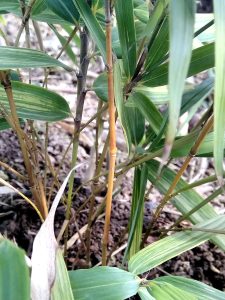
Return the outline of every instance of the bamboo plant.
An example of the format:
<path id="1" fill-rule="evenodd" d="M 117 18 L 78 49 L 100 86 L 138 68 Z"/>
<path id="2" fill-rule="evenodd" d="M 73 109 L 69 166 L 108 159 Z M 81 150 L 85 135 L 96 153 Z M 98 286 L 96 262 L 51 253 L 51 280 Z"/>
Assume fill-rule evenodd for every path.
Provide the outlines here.
<path id="1" fill-rule="evenodd" d="M 214 12 L 204 19 L 196 11 L 198 0 L 170 0 L 28 0 L 0 0 L 0 14 L 20 17 L 20 26 L 15 36 L 13 45 L 9 46 L 7 37 L 3 29 L 0 33 L 6 45 L 0 47 L 0 109 L 1 113 L 0 130 L 12 128 L 19 141 L 25 168 L 23 175 L 4 162 L 0 162 L 1 166 L 29 185 L 33 196 L 29 199 L 9 183 L 0 178 L 1 183 L 10 186 L 20 194 L 36 211 L 43 222 L 34 242 L 31 265 L 25 261 L 25 253 L 11 242 L 1 237 L 0 242 L 0 298 L 5 299 L 98 299 L 126 299 L 138 294 L 141 299 L 159 300 L 170 299 L 225 299 L 225 293 L 197 281 L 179 276 L 166 276 L 150 279 L 144 274 L 168 260 L 209 240 L 225 252 L 225 217 L 217 213 L 210 202 L 224 191 L 223 169 L 225 120 L 224 81 L 225 1 L 214 0 Z M 113 250 L 119 249 L 125 243 L 122 266 L 118 268 L 110 266 L 112 251 L 108 244 L 113 195 L 123 176 L 130 170 L 134 170 L 129 224 Z M 70 145 L 72 150 L 71 170 L 61 187 L 58 178 L 58 169 L 54 169 L 47 154 L 48 128 L 53 123 L 73 116 L 74 126 Z M 72 243 L 69 234 L 69 224 L 74 221 L 71 212 L 73 196 L 78 193 L 83 185 L 90 186 L 91 195 L 75 214 L 77 219 L 83 207 L 89 203 L 88 223 L 81 229 L 77 227 L 77 235 L 86 250 L 87 267 L 94 268 L 71 271 L 66 270 L 67 252 Z M 80 132 L 96 119 L 96 140 L 95 145 L 96 165 L 93 177 L 74 190 L 74 175 L 76 171 Z M 47 89 L 51 68 L 68 72 L 77 79 L 77 89 L 74 104 L 76 108 L 74 115 L 70 110 L 67 101 L 60 95 Z M 190 184 L 182 177 L 194 157 L 214 157 L 215 174 Z M 90 245 L 93 225 L 105 210 L 105 217 L 101 251 L 102 257 L 101 266 L 91 266 Z M 55 58 L 45 53 L 41 32 L 39 26 L 40 21 L 49 27 L 60 41 L 62 48 Z M 182 215 L 170 228 L 158 228 L 157 221 L 163 209 L 170 202 Z M 147 230 L 143 231 L 145 198 L 152 200 L 152 188 L 148 189 L 148 182 L 163 195 L 147 224 Z M 89 90 L 95 92 L 98 109 L 87 123 L 83 122 L 83 107 Z M 127 147 L 126 159 L 119 163 L 116 157 L 116 120 L 122 129 Z M 87 75 L 90 64 L 100 57 L 103 61 L 106 69 L 93 83 L 91 87 L 87 87 Z M 53 228 L 56 208 L 61 198 L 66 207 L 65 220 L 60 232 L 60 238 L 56 240 Z M 101 130 L 101 117 L 108 108 L 109 132 L 103 150 L 99 152 L 98 141 Z M 218 181 L 218 189 L 206 198 L 199 195 L 193 188 L 214 181 Z M 204 103 L 207 110 L 201 113 L 198 122 L 184 134 L 182 128 Z M 31 68 L 43 68 L 43 86 L 39 87 L 33 84 Z M 46 129 L 45 146 L 41 145 L 36 130 L 36 121 L 45 122 Z M 205 71 L 205 79 L 191 87 L 186 78 L 197 75 Z M 29 32 L 33 26 L 40 50 L 31 49 Z M 95 208 L 95 198 L 106 186 L 107 192 L 105 200 Z M 52 182 L 50 192 L 46 192 L 47 170 L 51 173 Z M 173 167 L 173 160 L 185 158 L 176 173 Z M 72 62 L 69 66 L 61 62 L 60 57 L 64 52 Z M 29 82 L 23 83 L 20 75 L 21 69 L 28 74 Z M 160 238 L 150 245 L 147 237 L 157 233 Z M 44 157 L 45 173 L 40 172 L 40 161 Z M 189 228 L 182 228 L 181 223 L 184 219 L 190 222 Z M 109 168 L 103 167 L 109 153 Z M 58 192 L 53 201 L 52 192 L 56 186 Z M 75 56 L 74 45 L 79 49 L 79 58 Z M 25 31 L 25 47 L 20 40 Z M 66 39 L 61 33 L 61 29 L 68 33 Z M 188 114 L 189 119 L 184 121 L 181 117 Z M 64 192 L 68 181 L 68 195 Z M 63 155 L 62 166 L 68 150 Z M 31 267 L 31 278 L 28 274 Z M 209 98 L 214 101 L 204 101 Z M 16 266 L 15 272 L 11 267 Z"/>

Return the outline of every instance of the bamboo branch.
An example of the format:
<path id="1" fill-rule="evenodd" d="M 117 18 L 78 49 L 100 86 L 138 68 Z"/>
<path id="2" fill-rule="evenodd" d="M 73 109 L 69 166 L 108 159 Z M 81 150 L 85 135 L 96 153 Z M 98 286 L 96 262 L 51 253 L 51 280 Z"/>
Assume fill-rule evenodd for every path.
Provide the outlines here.
<path id="1" fill-rule="evenodd" d="M 211 129 L 213 125 L 213 114 L 205 124 L 202 129 L 194 145 L 191 149 L 188 156 L 186 158 L 180 169 L 176 175 L 174 179 L 167 192 L 160 203 L 155 212 L 151 222 L 146 232 L 142 242 L 142 246 L 143 246 L 151 231 L 163 208 L 171 198 L 171 194 L 172 194 L 178 182 L 185 171 L 191 160 L 196 154 L 202 142 L 207 134 Z"/>
<path id="2" fill-rule="evenodd" d="M 183 215 L 173 224 L 164 232 L 164 235 L 168 232 L 172 230 L 173 230 L 174 227 L 177 227 L 180 223 L 186 219 L 190 219 L 188 218 L 197 211 L 198 211 L 204 206 L 210 202 L 224 191 L 225 185 L 224 186 L 219 188 L 215 191 L 209 196 L 197 205 L 187 213 Z"/>
<path id="3" fill-rule="evenodd" d="M 30 17 L 31 12 L 32 8 L 36 1 L 37 0 L 30 0 L 30 2 L 29 2 L 25 11 L 22 19 L 22 23 L 19 29 L 16 39 L 15 43 L 15 47 L 17 47 L 19 43 L 20 38 L 23 31 L 26 26 L 27 23 Z"/>
<path id="4" fill-rule="evenodd" d="M 78 149 L 79 143 L 79 134 L 80 130 L 83 111 L 84 102 L 86 94 L 86 84 L 87 72 L 89 64 L 88 50 L 89 42 L 89 35 L 86 27 L 85 26 L 80 36 L 81 43 L 80 64 L 80 69 L 77 75 L 77 99 L 76 114 L 74 122 L 75 123 L 74 130 L 73 148 L 72 157 L 71 168 L 74 168 L 77 160 Z M 70 178 L 69 183 L 69 187 L 67 201 L 66 220 L 70 220 L 72 201 L 73 190 L 74 178 L 74 172 Z M 65 247 L 64 248 L 64 256 L 66 257 L 67 246 L 68 234 L 68 226 L 65 231 L 64 240 Z"/>
<path id="5" fill-rule="evenodd" d="M 23 180 L 27 180 L 27 178 L 23 175 L 21 174 L 17 171 L 7 164 L 1 161 L 0 162 L 0 166 L 7 170 L 8 171 L 12 173 L 22 180 L 25 181 Z"/>
<path id="6" fill-rule="evenodd" d="M 37 179 L 33 170 L 33 167 L 30 160 L 28 152 L 28 148 L 30 147 L 30 142 L 27 138 L 25 134 L 20 127 L 19 119 L 17 114 L 15 102 L 14 101 L 11 83 L 6 72 L 1 71 L 0 74 L 0 79 L 1 83 L 5 89 L 6 94 L 8 99 L 11 113 L 10 119 L 12 119 L 13 125 L 13 127 L 16 132 L 20 145 L 26 170 L 28 174 L 28 178 L 33 196 L 36 204 L 41 213 L 44 218 L 47 216 L 47 209 L 46 202 L 42 201 L 44 199 L 39 195 L 43 193 L 40 189 L 40 184 L 37 180 Z"/>
<path id="7" fill-rule="evenodd" d="M 114 182 L 115 165 L 116 157 L 116 141 L 115 118 L 114 92 L 113 71 L 113 67 L 112 44 L 112 39 L 111 16 L 111 0 L 105 0 L 106 30 L 106 40 L 107 62 L 108 86 L 108 91 L 109 113 L 109 130 L 110 134 L 109 165 L 108 184 L 108 188 L 106 202 L 106 214 L 105 219 L 103 239 L 102 250 L 102 266 L 106 265 L 107 261 L 107 250 L 108 240 L 110 225 L 111 212 L 112 198 Z"/>

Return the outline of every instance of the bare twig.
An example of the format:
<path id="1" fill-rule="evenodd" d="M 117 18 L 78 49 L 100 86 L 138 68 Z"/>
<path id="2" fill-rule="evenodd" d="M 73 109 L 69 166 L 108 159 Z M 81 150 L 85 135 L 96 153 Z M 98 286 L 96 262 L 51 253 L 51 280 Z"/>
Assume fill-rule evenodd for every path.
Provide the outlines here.
<path id="1" fill-rule="evenodd" d="M 180 169 L 176 175 L 174 179 L 167 192 L 160 203 L 155 212 L 151 222 L 145 234 L 144 238 L 142 242 L 142 246 L 143 246 L 151 231 L 155 223 L 163 208 L 171 198 L 171 194 L 172 194 L 178 182 L 189 164 L 191 160 L 196 154 L 202 142 L 207 134 L 211 129 L 213 125 L 213 114 L 205 124 L 202 129 L 194 145 L 191 149 L 188 156 L 186 158 Z"/>
<path id="2" fill-rule="evenodd" d="M 77 159 L 79 140 L 79 132 L 80 130 L 83 111 L 84 102 L 86 94 L 86 83 L 87 71 L 89 63 L 88 51 L 89 41 L 89 37 L 88 32 L 85 26 L 82 32 L 81 30 L 80 40 L 81 38 L 80 69 L 77 75 L 77 97 L 76 114 L 74 122 L 75 122 L 74 131 L 73 147 L 71 167 L 72 168 L 75 166 Z M 66 220 L 70 219 L 71 212 L 72 198 L 73 191 L 74 175 L 71 175 L 69 182 L 69 187 L 67 201 Z M 66 247 L 68 236 L 68 226 L 64 236 L 64 243 L 65 245 L 64 250 L 64 254 L 66 258 L 67 245 Z"/>
<path id="3" fill-rule="evenodd" d="M 19 119 L 17 114 L 15 102 L 14 101 L 11 83 L 6 72 L 1 71 L 0 74 L 0 80 L 2 85 L 4 86 L 5 90 L 9 103 L 11 114 L 10 118 L 11 118 L 13 123 L 13 127 L 17 134 L 24 161 L 25 166 L 28 174 L 28 178 L 33 196 L 36 204 L 41 213 L 44 218 L 47 216 L 47 207 L 46 203 L 42 197 L 39 196 L 43 194 L 42 193 L 41 186 L 39 182 L 36 177 L 36 175 L 33 169 L 29 156 L 29 149 L 33 147 L 30 145 L 30 141 L 20 127 Z"/>
<path id="4" fill-rule="evenodd" d="M 22 23 L 20 27 L 16 38 L 15 45 L 17 47 L 19 43 L 20 38 L 23 31 L 26 26 L 27 23 L 30 17 L 31 12 L 32 8 L 36 1 L 37 0 L 30 0 L 30 1 L 27 6 L 26 11 L 25 11 L 22 19 Z"/>

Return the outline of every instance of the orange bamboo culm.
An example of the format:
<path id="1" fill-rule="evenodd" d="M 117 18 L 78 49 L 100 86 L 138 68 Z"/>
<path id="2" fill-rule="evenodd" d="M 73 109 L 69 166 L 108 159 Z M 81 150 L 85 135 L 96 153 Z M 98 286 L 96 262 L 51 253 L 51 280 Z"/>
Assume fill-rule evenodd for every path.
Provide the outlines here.
<path id="1" fill-rule="evenodd" d="M 110 155 L 109 160 L 108 188 L 107 192 L 106 203 L 106 208 L 104 229 L 102 249 L 102 266 L 106 265 L 107 261 L 107 250 L 108 240 L 110 225 L 112 198 L 114 182 L 114 178 L 116 155 L 116 141 L 115 118 L 114 92 L 113 71 L 113 59 L 112 48 L 111 25 L 111 0 L 105 0 L 106 30 L 106 40 L 107 62 L 108 86 L 108 91 L 109 113 L 109 131 L 110 135 L 109 150 Z"/>

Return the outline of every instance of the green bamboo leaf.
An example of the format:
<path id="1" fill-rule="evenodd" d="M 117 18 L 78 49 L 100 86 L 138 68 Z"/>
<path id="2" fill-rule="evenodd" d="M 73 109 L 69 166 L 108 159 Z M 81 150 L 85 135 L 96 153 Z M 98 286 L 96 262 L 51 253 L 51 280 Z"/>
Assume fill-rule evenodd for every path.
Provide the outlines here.
<path id="1" fill-rule="evenodd" d="M 148 87 L 143 85 L 137 85 L 133 90 L 133 92 L 139 92 L 143 94 L 148 98 L 149 98 L 151 102 L 153 102 L 156 106 L 161 105 L 168 104 L 169 101 L 168 90 L 167 86 L 152 87 Z M 127 105 L 129 105 L 128 103 Z"/>
<path id="2" fill-rule="evenodd" d="M 158 65 L 162 63 L 164 59 L 166 54 L 168 53 L 169 47 L 169 28 L 168 19 L 169 18 L 165 17 L 159 29 L 157 34 L 148 50 L 148 53 L 146 59 L 145 66 L 144 66 L 146 71 L 149 72 L 153 68 Z"/>
<path id="3" fill-rule="evenodd" d="M 145 144 L 151 143 L 151 147 L 146 152 L 153 151 L 163 148 L 164 140 L 162 140 L 163 135 L 165 131 L 168 120 L 168 112 L 165 112 L 163 117 L 157 109 L 152 102 L 152 100 L 158 105 L 164 103 L 168 100 L 168 95 L 166 89 L 161 89 L 164 87 L 154 88 L 150 88 L 142 86 L 139 86 L 134 89 L 134 92 L 132 97 L 132 101 L 127 101 L 126 104 L 132 107 L 136 105 L 145 117 L 151 126 L 146 134 Z M 200 84 L 193 89 L 188 88 L 184 94 L 182 98 L 181 115 L 183 114 L 196 104 L 199 105 L 209 94 L 212 90 L 213 86 L 213 80 L 214 79 L 210 78 L 205 80 Z M 181 137 L 175 140 L 172 150 L 171 155 L 173 157 L 177 156 L 182 157 L 188 154 L 195 139 L 196 135 L 191 133 L 190 136 Z M 211 156 L 212 154 L 211 137 L 207 137 L 199 150 L 197 155 L 206 156 Z M 138 97 L 138 102 L 135 97 L 136 93 L 136 91 L 138 96 L 140 93 L 142 98 Z M 182 146 L 185 144 L 185 147 Z"/>
<path id="4" fill-rule="evenodd" d="M 212 44 L 205 45 L 196 49 L 195 48 L 192 52 L 192 56 L 187 77 L 189 77 L 211 68 L 214 67 L 214 43 L 210 43 Z M 141 80 L 141 83 L 146 86 L 153 87 L 166 85 L 168 82 L 168 63 L 164 63 L 150 72 L 145 72 Z"/>
<path id="5" fill-rule="evenodd" d="M 214 15 L 210 13 L 198 13 L 196 14 L 195 31 L 198 31 L 205 27 L 207 24 L 211 23 L 214 19 Z M 215 25 L 212 24 L 212 25 L 208 27 L 208 28 L 198 35 L 198 40 L 199 40 L 203 43 L 210 43 L 215 41 Z"/>
<path id="6" fill-rule="evenodd" d="M 72 24 L 68 22 L 61 18 L 55 14 L 49 9 L 45 9 L 41 14 L 33 15 L 31 17 L 32 20 L 45 23 L 54 24 L 59 24 L 63 26 L 66 25 L 70 25 Z"/>
<path id="7" fill-rule="evenodd" d="M 79 19 L 79 14 L 74 4 L 73 0 L 46 0 L 46 2 L 48 6 L 55 14 L 59 16 L 63 19 L 73 24 L 76 24 Z"/>
<path id="8" fill-rule="evenodd" d="M 99 11 L 103 10 L 104 4 L 104 0 L 93 0 L 92 3 L 93 12 L 94 11 L 96 11 L 101 10 Z"/>
<path id="9" fill-rule="evenodd" d="M 125 124 L 127 132 L 127 136 L 129 136 L 133 145 L 136 147 L 139 145 L 143 138 L 145 131 L 145 120 L 143 116 L 140 112 L 136 107 L 127 107 L 124 102 L 123 104 L 124 116 L 124 120 L 123 120 Z"/>
<path id="10" fill-rule="evenodd" d="M 212 92 L 214 85 L 214 78 L 210 77 L 206 79 L 201 83 L 193 87 L 194 86 L 187 85 L 184 92 L 182 99 L 182 103 L 180 115 L 181 115 L 187 111 L 194 105 L 203 99 L 207 97 Z M 140 84 L 132 90 L 134 91 L 132 92 L 139 92 L 143 94 L 152 101 L 155 105 L 159 105 L 168 104 L 169 100 L 168 90 L 166 86 L 152 87 L 150 87 L 144 86 Z M 99 83 L 99 87 L 100 89 L 100 85 Z"/>
<path id="11" fill-rule="evenodd" d="M 171 155 L 173 158 L 178 157 L 184 157 L 188 155 L 191 149 L 194 144 L 195 138 L 193 135 L 190 135 L 190 138 L 182 137 L 184 138 L 181 137 L 176 140 L 176 143 L 172 149 Z M 209 133 L 205 138 L 203 141 L 203 142 L 198 150 L 197 155 L 206 156 L 206 157 L 212 155 L 213 151 L 213 133 Z M 185 145 L 184 149 L 178 149 L 182 146 L 180 145 Z"/>
<path id="12" fill-rule="evenodd" d="M 137 92 L 133 94 L 132 95 L 127 102 L 128 104 L 131 100 L 134 103 L 137 108 L 149 123 L 151 127 L 156 134 L 158 134 L 161 127 L 162 121 L 163 123 L 163 118 L 161 114 L 155 106 L 148 97 L 146 97 L 144 93 Z"/>
<path id="13" fill-rule="evenodd" d="M 123 96 L 123 92 L 122 77 L 121 70 L 119 62 L 116 62 L 114 66 L 114 84 L 115 100 L 116 106 L 118 113 L 118 115 L 126 140 L 129 153 L 131 152 L 131 144 L 132 146 L 131 134 L 129 128 L 127 127 L 127 123 L 126 119 L 124 101 Z M 105 82 L 104 85 L 108 84 L 104 81 Z M 108 90 L 108 85 L 107 87 L 107 92 Z"/>
<path id="14" fill-rule="evenodd" d="M 223 138 L 225 130 L 225 73 L 225 53 L 224 49 L 225 31 L 225 2 L 221 0 L 216 0 L 218 1 L 214 1 L 215 25 L 216 35 L 215 60 L 215 70 L 216 74 L 215 83 L 214 117 L 214 135 L 215 133 L 214 142 L 214 151 L 215 167 L 216 173 L 220 182 L 222 181 L 223 167 L 224 149 L 225 143 Z"/>
<path id="15" fill-rule="evenodd" d="M 142 300 L 155 300 L 157 299 L 151 296 L 149 290 L 148 292 L 148 288 L 141 287 L 140 289 L 139 287 L 138 293 L 141 299 Z"/>
<path id="16" fill-rule="evenodd" d="M 154 35 L 155 31 L 156 32 L 161 21 L 164 17 L 166 13 L 166 9 L 168 5 L 169 1 L 170 0 L 158 0 L 156 3 L 156 4 L 150 18 L 149 19 L 144 31 L 143 32 L 143 38 L 146 39 L 146 42 L 149 43 Z"/>
<path id="17" fill-rule="evenodd" d="M 149 11 L 147 3 L 144 3 L 138 6 L 134 9 L 134 15 L 137 19 L 146 24 L 148 22 L 149 18 Z"/>
<path id="18" fill-rule="evenodd" d="M 78 11 L 89 31 L 92 38 L 97 45 L 104 60 L 106 61 L 106 40 L 105 35 L 103 31 L 96 18 L 92 12 L 91 8 L 89 6 L 86 1 L 74 0 L 73 1 Z"/>
<path id="19" fill-rule="evenodd" d="M 29 272 L 28 267 L 25 260 L 25 253 L 11 242 L 5 239 L 0 238 L 0 267 L 1 265 L 0 272 L 0 299 L 15 300 L 15 299 L 20 300 L 30 300 L 30 283 Z"/>
<path id="20" fill-rule="evenodd" d="M 47 10 L 47 7 L 46 0 L 38 0 L 38 1 L 36 0 L 36 1 L 33 6 L 32 8 L 31 15 L 36 15 L 41 14 L 46 8 Z"/>
<path id="21" fill-rule="evenodd" d="M 46 89 L 32 85 L 26 84 L 16 81 L 12 83 L 12 87 L 14 99 L 17 109 L 18 116 L 22 118 L 34 120 L 38 120 L 47 121 L 47 122 L 60 120 L 66 118 L 70 116 L 70 110 L 68 105 L 65 99 L 59 95 Z M 0 101 L 1 103 L 7 111 L 10 111 L 8 100 L 5 91 L 3 87 L 0 87 Z"/>
<path id="22" fill-rule="evenodd" d="M 194 136 L 191 135 L 190 138 L 182 137 L 176 140 L 172 149 L 171 153 L 171 157 L 176 158 L 180 157 L 184 157 L 188 155 L 194 142 Z M 213 156 L 214 138 L 214 132 L 211 132 L 205 137 L 199 148 L 196 156 L 207 157 L 211 157 Z M 225 134 L 223 140 L 225 141 Z M 162 144 L 161 142 L 161 146 L 162 148 Z"/>
<path id="23" fill-rule="evenodd" d="M 65 263 L 61 250 L 58 250 L 56 256 L 56 276 L 55 281 L 53 287 L 51 291 L 51 300 L 74 300 L 68 272 Z"/>
<path id="24" fill-rule="evenodd" d="M 145 23 L 142 22 L 138 20 L 135 20 L 135 24 L 134 22 L 135 28 L 136 40 L 137 46 L 141 44 L 142 42 L 143 44 L 143 32 L 145 28 Z M 137 50 L 140 51 L 140 49 Z"/>
<path id="25" fill-rule="evenodd" d="M 148 290 L 150 291 L 150 294 L 158 300 L 166 300 L 164 299 L 171 300 L 181 300 L 179 299 L 186 300 L 198 300 L 198 298 L 190 292 L 187 292 L 182 289 L 182 287 L 179 288 L 174 286 L 173 285 L 166 282 L 151 281 L 149 284 L 150 286 Z"/>
<path id="26" fill-rule="evenodd" d="M 0 49 L 0 70 L 4 70 L 16 68 L 28 68 L 51 67 L 62 67 L 69 71 L 72 71 L 72 69 L 64 64 L 48 55 L 43 52 L 36 50 L 24 48 L 10 47 L 1 46 Z"/>
<path id="27" fill-rule="evenodd" d="M 148 170 L 146 166 L 147 165 L 145 165 L 140 168 L 135 168 L 133 184 L 132 202 L 130 219 L 129 222 L 129 233 L 127 246 L 126 251 L 124 257 L 125 260 L 128 253 L 130 258 L 131 257 L 140 250 L 141 239 L 142 235 L 143 224 L 144 212 L 145 190 L 146 189 Z"/>
<path id="28" fill-rule="evenodd" d="M 167 55 L 169 48 L 169 31 L 168 20 L 167 16 L 166 16 L 160 25 L 160 27 L 156 29 L 159 30 L 155 33 L 155 37 L 154 40 L 150 43 L 150 47 L 146 58 L 145 67 L 145 72 L 150 72 L 158 65 L 163 62 L 167 60 Z M 196 30 L 195 35 L 201 40 L 206 40 L 206 37 L 208 37 L 207 41 L 209 42 L 213 42 L 214 40 L 209 37 L 208 31 L 214 30 L 212 25 L 211 27 L 212 23 L 211 25 L 212 16 L 207 16 L 211 14 L 198 14 L 196 15 L 200 17 L 196 19 L 195 28 Z M 151 16 L 150 20 L 153 17 Z"/>
<path id="29" fill-rule="evenodd" d="M 11 127 L 6 120 L 7 119 L 1 118 L 0 119 L 0 131 L 1 131 L 11 128 Z M 21 125 L 24 124 L 24 121 L 21 119 L 19 120 Z"/>
<path id="30" fill-rule="evenodd" d="M 174 158 L 178 158 L 187 156 L 189 154 L 192 147 L 197 137 L 199 132 L 193 132 L 185 136 L 181 136 L 176 138 L 173 145 L 171 152 L 171 157 Z M 210 132 L 204 139 L 199 148 L 197 152 L 196 156 L 201 157 L 212 157 L 213 155 L 214 137 L 214 133 Z M 161 155 L 163 146 L 164 144 L 164 139 L 161 139 L 162 135 L 161 133 L 160 141 L 159 141 L 153 146 L 145 152 L 146 154 L 153 151 L 160 151 L 158 155 Z M 156 137 L 160 136 L 160 132 Z M 224 135 L 224 139 L 225 141 L 225 137 Z M 165 122 L 165 118 L 164 121 L 162 122 Z"/>
<path id="31" fill-rule="evenodd" d="M 114 71 L 114 79 L 115 99 L 116 105 L 120 122 L 122 126 L 126 139 L 129 152 L 130 154 L 131 150 L 131 145 L 133 144 L 136 146 L 140 143 L 144 135 L 145 127 L 145 122 L 144 118 L 137 108 L 133 107 L 131 108 L 126 106 L 124 102 L 123 91 L 123 84 L 121 71 L 120 66 L 120 61 L 115 62 Z"/>
<path id="32" fill-rule="evenodd" d="M 122 59 L 122 53 L 119 37 L 118 28 L 114 26 L 112 29 L 112 44 L 113 50 L 115 54 L 118 59 Z"/>
<path id="33" fill-rule="evenodd" d="M 136 66 L 136 59 L 137 61 L 136 52 L 136 39 L 134 23 L 133 6 L 133 0 L 128 0 L 124 1 L 116 0 L 115 3 L 116 18 L 118 27 L 120 42 L 122 53 L 123 65 L 125 73 L 129 80 L 129 78 L 131 78 L 134 73 Z"/>
<path id="34" fill-rule="evenodd" d="M 4 10 L 3 14 L 4 13 L 13 13 L 20 17 L 22 16 L 21 11 L 20 2 L 17 0 L 12 0 L 4 1 L 6 0 L 1 0 L 1 8 L 0 6 L 1 11 Z M 45 1 L 46 0 L 36 0 L 36 1 L 32 7 L 31 15 L 40 14 L 47 8 Z M 28 4 L 28 1 L 26 0 L 26 4 Z"/>
<path id="35" fill-rule="evenodd" d="M 131 258 L 128 264 L 128 270 L 133 273 L 137 275 L 146 272 L 176 256 L 197 246 L 212 238 L 214 234 L 206 232 L 190 231 L 192 232 L 179 232 L 155 242 L 140 251 Z M 218 216 L 206 221 L 198 224 L 193 227 L 208 229 L 212 230 L 215 229 L 221 229 L 225 228 L 224 221 L 225 223 L 225 216 Z"/>
<path id="36" fill-rule="evenodd" d="M 136 294 L 138 290 L 140 283 L 140 279 L 134 275 L 130 273 L 120 269 L 111 267 L 97 267 L 90 269 L 73 271 L 69 271 L 69 275 L 73 293 L 75 300 L 119 300 L 126 299 Z"/>
<path id="37" fill-rule="evenodd" d="M 62 46 L 63 48 L 64 46 L 67 42 L 68 38 L 67 39 L 63 36 L 60 34 L 59 33 L 54 26 L 50 24 L 49 27 L 50 25 L 50 27 L 53 31 L 57 37 L 60 42 Z M 76 63 L 77 59 L 76 61 L 76 56 L 73 51 L 70 45 L 71 44 L 68 44 L 65 49 L 65 51 L 68 56 L 72 61 L 74 63 Z"/>
<path id="38" fill-rule="evenodd" d="M 149 167 L 148 172 L 148 178 L 153 184 L 162 194 L 166 193 L 175 177 L 176 173 L 167 167 L 165 167 L 160 180 L 156 180 L 159 166 L 159 162 L 156 161 L 152 161 L 147 163 Z M 182 214 L 186 214 L 199 204 L 204 200 L 194 189 L 191 189 L 186 191 L 182 192 L 172 199 L 171 202 Z M 217 214 L 213 207 L 209 204 L 207 204 L 189 217 L 189 220 L 194 224 L 206 221 L 217 216 Z M 221 235 L 219 236 L 213 236 L 211 239 L 212 242 L 225 251 L 225 237 Z M 174 192 L 182 189 L 188 185 L 184 180 L 180 179 L 176 187 Z"/>
<path id="39" fill-rule="evenodd" d="M 1 11 L 16 12 L 22 9 L 20 9 L 19 1 L 15 0 L 1 0 L 1 5 L 0 7 Z"/>
<path id="40" fill-rule="evenodd" d="M 66 25 L 71 25 L 71 22 L 68 21 L 62 18 L 58 15 L 56 14 L 46 5 L 45 0 L 43 0 L 43 6 L 39 7 L 36 7 L 36 5 L 33 7 L 31 15 L 31 19 L 36 21 L 43 22 L 50 24 L 59 24 L 63 26 Z M 74 25 L 74 22 L 73 23 Z"/>
<path id="41" fill-rule="evenodd" d="M 207 79 L 203 81 L 203 82 L 196 86 L 191 90 L 184 93 L 182 98 L 182 102 L 180 114 L 181 115 L 186 112 L 199 102 L 207 98 L 212 91 L 214 86 L 214 79 L 212 78 L 207 78 Z"/>
<path id="42" fill-rule="evenodd" d="M 107 102 L 108 102 L 108 84 L 107 73 L 105 72 L 101 74 L 100 74 L 96 79 L 93 84 L 93 89 L 96 94 L 102 101 Z"/>
<path id="43" fill-rule="evenodd" d="M 184 90 L 185 80 L 188 73 L 188 70 L 191 59 L 192 47 L 192 43 L 194 31 L 194 21 L 196 1 L 194 0 L 184 1 L 186 0 L 171 0 L 169 6 L 170 12 L 169 16 L 170 26 L 170 38 L 169 61 L 169 95 L 170 99 L 169 108 L 169 119 L 168 130 L 166 139 L 166 143 L 171 149 L 176 134 L 182 98 L 182 95 Z M 167 152 L 167 157 L 169 154 Z"/>
<path id="44" fill-rule="evenodd" d="M 220 291 L 214 288 L 196 280 L 191 279 L 182 277 L 180 276 L 164 276 L 155 279 L 151 282 L 165 282 L 170 284 L 187 292 L 189 292 L 196 296 L 198 300 L 224 300 L 225 298 L 225 292 Z"/>
<path id="45" fill-rule="evenodd" d="M 145 3 L 145 0 L 133 0 L 134 6 L 135 8 Z"/>

